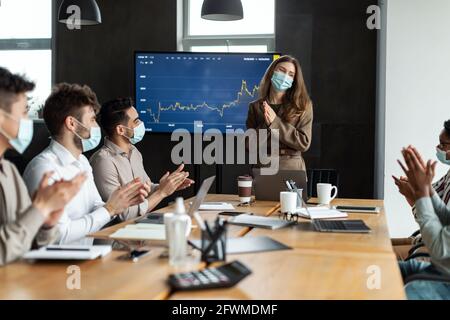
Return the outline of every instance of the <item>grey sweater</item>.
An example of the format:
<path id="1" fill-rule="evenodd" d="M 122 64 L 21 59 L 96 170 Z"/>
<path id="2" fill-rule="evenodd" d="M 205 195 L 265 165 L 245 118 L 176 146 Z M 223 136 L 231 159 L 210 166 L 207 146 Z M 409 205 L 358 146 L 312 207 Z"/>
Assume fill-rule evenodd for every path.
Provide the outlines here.
<path id="1" fill-rule="evenodd" d="M 416 220 L 420 227 L 422 238 L 429 251 L 433 265 L 445 275 L 450 275 L 450 210 L 436 193 L 431 197 L 426 197 L 416 200 Z"/>

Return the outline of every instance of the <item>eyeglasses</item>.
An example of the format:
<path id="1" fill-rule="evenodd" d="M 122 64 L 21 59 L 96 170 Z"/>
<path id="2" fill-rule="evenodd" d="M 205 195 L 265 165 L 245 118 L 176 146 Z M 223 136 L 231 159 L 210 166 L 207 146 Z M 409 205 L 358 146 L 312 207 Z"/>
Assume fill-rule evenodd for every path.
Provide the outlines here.
<path id="1" fill-rule="evenodd" d="M 283 220 L 289 221 L 291 222 L 298 223 L 300 215 L 296 213 L 288 213 L 290 212 L 282 213 L 280 210 L 278 216 L 278 217 Z"/>

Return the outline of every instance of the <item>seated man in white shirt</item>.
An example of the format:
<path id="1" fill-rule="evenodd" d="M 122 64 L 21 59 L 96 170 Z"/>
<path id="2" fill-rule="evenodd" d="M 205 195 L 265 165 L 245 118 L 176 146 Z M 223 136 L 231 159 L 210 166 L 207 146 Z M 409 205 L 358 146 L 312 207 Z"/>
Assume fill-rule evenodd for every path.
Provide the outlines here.
<path id="1" fill-rule="evenodd" d="M 36 191 L 45 172 L 54 171 L 54 181 L 62 179 L 71 179 L 81 172 L 86 172 L 87 178 L 77 195 L 66 206 L 58 224 L 60 235 L 57 243 L 64 244 L 92 244 L 94 239 L 85 237 L 90 233 L 97 231 L 130 206 L 136 205 L 144 201 L 148 195 L 149 187 L 137 179 L 120 188 L 113 192 L 106 203 L 102 201 L 93 179 L 92 169 L 87 159 L 82 153 L 93 149 L 99 144 L 101 137 L 101 132 L 96 120 L 96 114 L 100 108 L 95 94 L 89 87 L 64 83 L 56 86 L 44 105 L 43 114 L 44 120 L 52 138 L 50 145 L 29 163 L 24 174 L 24 179 L 31 195 Z"/>

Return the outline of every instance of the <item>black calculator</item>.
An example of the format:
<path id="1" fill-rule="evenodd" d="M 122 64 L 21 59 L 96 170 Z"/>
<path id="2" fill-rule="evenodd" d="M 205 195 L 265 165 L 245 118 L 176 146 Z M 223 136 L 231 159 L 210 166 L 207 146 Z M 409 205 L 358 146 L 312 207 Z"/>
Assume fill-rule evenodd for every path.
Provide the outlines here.
<path id="1" fill-rule="evenodd" d="M 169 284 L 174 291 L 193 290 L 207 289 L 232 287 L 251 273 L 249 269 L 239 261 L 234 261 L 216 268 L 212 267 L 199 271 L 180 273 L 170 275 L 168 280 Z"/>

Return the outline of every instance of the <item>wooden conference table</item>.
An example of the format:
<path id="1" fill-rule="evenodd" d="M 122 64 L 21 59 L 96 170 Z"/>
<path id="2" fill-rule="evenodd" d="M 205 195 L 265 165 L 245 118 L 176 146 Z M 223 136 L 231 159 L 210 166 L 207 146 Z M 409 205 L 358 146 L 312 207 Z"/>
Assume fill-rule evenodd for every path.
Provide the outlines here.
<path id="1" fill-rule="evenodd" d="M 167 275 L 180 270 L 169 267 L 167 258 L 160 257 L 166 250 L 162 247 L 151 246 L 151 252 L 136 263 L 118 258 L 126 253 L 122 251 L 114 251 L 104 258 L 91 261 L 40 262 L 20 261 L 0 268 L 0 299 L 401 299 L 405 298 L 401 276 L 390 242 L 384 209 L 380 214 L 349 214 L 349 218 L 363 219 L 373 230 L 371 234 L 339 234 L 314 232 L 308 220 L 303 220 L 294 227 L 276 230 L 255 229 L 229 225 L 228 237 L 246 237 L 266 235 L 291 247 L 291 250 L 234 255 L 228 255 L 227 261 L 240 260 L 252 270 L 252 274 L 246 278 L 233 288 L 192 292 L 171 293 L 166 283 Z M 208 195 L 207 201 L 224 201 L 232 203 L 238 211 L 245 211 L 264 216 L 277 215 L 279 208 L 279 202 L 257 201 L 248 207 L 238 207 L 238 197 L 234 195 Z M 78 266 L 81 274 L 80 289 L 69 290 L 66 283 L 70 275 L 67 268 L 72 265 Z M 332 204 L 382 206 L 384 202 L 377 200 L 336 199 Z M 133 221 L 128 221 L 100 231 L 91 235 L 96 238 L 105 239 L 116 230 Z M 193 260 L 187 269 L 195 270 L 205 266 L 197 260 Z M 203 219 L 214 220 L 218 212 L 202 212 Z M 199 228 L 194 227 L 190 237 L 197 240 L 201 234 Z M 167 207 L 157 211 L 162 212 L 172 211 L 173 207 Z"/>

